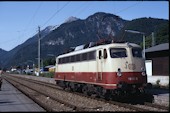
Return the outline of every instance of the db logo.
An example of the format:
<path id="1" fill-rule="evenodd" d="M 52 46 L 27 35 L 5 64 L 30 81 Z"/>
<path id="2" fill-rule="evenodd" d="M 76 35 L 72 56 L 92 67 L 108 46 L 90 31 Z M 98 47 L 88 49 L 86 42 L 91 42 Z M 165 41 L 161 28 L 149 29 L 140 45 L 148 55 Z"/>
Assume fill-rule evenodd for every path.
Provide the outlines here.
<path id="1" fill-rule="evenodd" d="M 136 68 L 135 64 L 129 64 L 128 67 L 130 70 L 135 70 Z"/>

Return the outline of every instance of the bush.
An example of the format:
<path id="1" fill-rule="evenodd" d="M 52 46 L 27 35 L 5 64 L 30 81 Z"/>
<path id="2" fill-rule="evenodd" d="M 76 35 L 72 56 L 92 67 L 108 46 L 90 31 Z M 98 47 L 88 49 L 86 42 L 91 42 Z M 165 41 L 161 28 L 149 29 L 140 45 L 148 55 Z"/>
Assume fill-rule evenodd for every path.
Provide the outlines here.
<path id="1" fill-rule="evenodd" d="M 160 85 L 160 81 L 159 78 L 156 82 L 157 85 Z"/>
<path id="2" fill-rule="evenodd" d="M 41 73 L 40 76 L 44 77 L 53 78 L 55 73 L 53 72 L 47 72 L 45 73 Z"/>

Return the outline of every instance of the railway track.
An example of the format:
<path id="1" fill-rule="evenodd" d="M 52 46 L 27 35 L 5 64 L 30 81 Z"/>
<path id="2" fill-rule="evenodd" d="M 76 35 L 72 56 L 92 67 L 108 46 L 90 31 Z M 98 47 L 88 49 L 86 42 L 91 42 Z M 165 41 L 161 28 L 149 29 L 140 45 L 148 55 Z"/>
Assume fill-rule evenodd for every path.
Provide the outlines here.
<path id="1" fill-rule="evenodd" d="M 50 99 L 58 102 L 59 104 L 60 102 L 60 106 L 65 106 L 70 107 L 70 110 L 73 111 L 99 111 L 103 109 L 105 112 L 105 109 L 101 108 L 103 107 L 102 104 L 104 105 L 109 104 L 109 106 L 118 106 L 115 108 L 115 112 L 117 107 L 122 108 L 124 108 L 124 111 L 169 111 L 169 108 L 164 106 L 156 105 L 150 103 L 146 103 L 143 105 L 133 105 L 125 103 L 123 103 L 112 101 L 107 101 L 103 99 L 96 98 L 85 96 L 82 94 L 75 92 L 70 93 L 71 92 L 65 91 L 64 91 L 59 87 L 53 84 L 47 83 L 40 81 L 32 80 L 25 78 L 16 77 L 12 76 L 5 76 L 6 80 L 7 80 L 11 79 L 14 83 L 15 80 L 17 82 L 23 80 L 26 82 L 20 82 L 20 86 L 22 83 L 22 86 L 27 87 L 28 84 L 23 85 L 23 83 L 27 82 L 33 84 L 39 85 L 45 89 L 51 89 L 56 90 L 53 92 L 58 92 L 58 93 L 62 94 L 69 93 L 67 94 L 66 95 L 70 95 L 70 94 L 74 97 L 68 97 L 70 98 L 74 98 L 79 96 L 79 97 L 88 99 L 88 101 L 94 101 L 98 103 L 98 106 L 93 104 L 91 105 L 87 103 L 87 105 L 80 105 L 75 103 L 77 102 L 70 102 L 67 100 L 73 101 L 77 101 L 73 99 L 68 99 L 68 98 L 65 100 L 59 96 L 55 95 L 49 94 L 43 91 L 39 91 L 39 88 L 37 89 L 31 87 L 31 86 L 29 87 L 30 89 L 35 91 L 38 90 L 37 92 L 40 94 L 45 95 L 45 98 L 50 98 Z M 55 111 L 54 109 L 46 107 L 47 106 L 42 105 L 45 108 L 47 108 L 47 111 Z M 86 100 L 83 100 L 84 104 L 85 104 Z M 42 103 L 44 102 L 40 102 L 41 105 Z M 60 99 L 58 98 L 56 97 L 60 97 Z M 83 101 L 79 101 L 80 103 Z M 68 96 L 64 97 L 66 98 Z M 99 103 L 101 103 L 101 107 L 100 104 Z M 19 79 L 21 80 L 16 80 Z M 45 87 L 47 88 L 44 88 Z"/>
<path id="2" fill-rule="evenodd" d="M 154 104 L 146 102 L 143 104 L 151 107 L 160 108 L 158 109 L 168 110 L 169 112 L 169 107 L 160 105 L 158 104 Z"/>
<path id="3" fill-rule="evenodd" d="M 18 89 L 29 97 L 45 109 L 45 110 L 50 112 L 59 111 L 59 109 L 56 110 L 51 107 L 50 106 L 52 105 L 47 105 L 48 102 L 46 101 L 52 101 L 54 102 L 50 102 L 48 103 L 53 103 L 53 105 L 57 103 L 58 104 L 67 111 L 75 111 L 79 109 L 82 109 L 78 107 L 73 105 L 66 102 L 61 99 L 57 98 L 37 89 L 34 87 L 29 86 L 22 83 L 21 84 L 21 80 L 19 83 L 16 79 L 12 79 L 8 77 L 5 77 L 5 80 L 12 84 Z M 41 96 L 41 98 L 42 99 L 44 100 L 37 99 L 37 96 Z M 68 110 L 67 110 L 63 107 L 68 107 Z M 43 96 L 43 98 L 42 97 Z"/>

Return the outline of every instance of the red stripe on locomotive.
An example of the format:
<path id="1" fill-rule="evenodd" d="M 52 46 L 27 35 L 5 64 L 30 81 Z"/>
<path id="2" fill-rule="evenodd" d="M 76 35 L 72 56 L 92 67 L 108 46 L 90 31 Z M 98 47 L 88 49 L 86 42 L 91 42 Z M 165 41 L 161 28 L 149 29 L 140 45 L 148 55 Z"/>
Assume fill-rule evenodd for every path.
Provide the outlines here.
<path id="1" fill-rule="evenodd" d="M 147 80 L 145 76 L 142 76 L 141 72 L 122 72 L 122 76 L 117 76 L 117 73 L 115 72 L 103 72 L 101 77 L 100 74 L 101 73 L 89 72 L 76 72 L 78 73 L 72 72 L 74 73 L 70 72 L 60 72 L 62 73 L 57 72 L 55 75 L 55 80 L 69 81 L 83 83 L 94 84 L 99 85 L 107 89 L 113 89 L 117 88 L 116 85 L 120 82 L 124 82 L 130 84 L 137 84 L 141 83 L 142 84 L 147 82 Z"/>

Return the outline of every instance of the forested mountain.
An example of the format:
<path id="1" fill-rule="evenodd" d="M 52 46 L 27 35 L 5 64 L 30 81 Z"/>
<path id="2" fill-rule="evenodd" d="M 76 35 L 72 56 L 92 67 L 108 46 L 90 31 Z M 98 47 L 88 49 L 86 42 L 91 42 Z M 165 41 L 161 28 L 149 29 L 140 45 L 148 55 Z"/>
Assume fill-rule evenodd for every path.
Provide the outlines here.
<path id="1" fill-rule="evenodd" d="M 8 52 L 0 48 L 0 56 L 4 55 Z"/>
<path id="2" fill-rule="evenodd" d="M 154 38 L 155 42 L 155 46 L 156 45 L 164 43 L 169 43 L 169 21 L 167 25 L 167 23 L 164 23 L 160 24 L 159 28 L 156 28 L 158 29 L 154 31 L 153 33 L 155 40 Z M 150 35 L 146 37 L 146 48 L 148 48 L 152 46 L 152 35 Z"/>
<path id="3" fill-rule="evenodd" d="M 135 34 L 124 32 L 124 30 L 132 30 L 139 31 L 145 33 L 146 41 L 147 47 L 146 48 L 150 47 L 151 45 L 151 38 L 152 40 L 151 35 L 153 31 L 154 33 L 156 44 L 156 45 L 159 44 L 167 42 L 169 42 L 169 20 L 160 19 L 154 18 L 138 18 L 140 19 L 135 19 L 131 21 L 128 22 L 122 30 L 120 34 L 119 33 L 120 38 L 122 34 L 125 33 L 124 36 L 124 39 L 130 42 L 132 42 L 142 45 L 143 35 L 139 34 Z"/>
<path id="4" fill-rule="evenodd" d="M 0 59 L 1 57 L 6 55 L 7 51 L 4 50 L 0 48 Z M 0 60 L 0 68 L 1 70 L 1 66 L 3 62 Z"/>
<path id="5" fill-rule="evenodd" d="M 56 56 L 57 56 L 67 50 L 68 48 L 77 46 L 82 44 L 86 44 L 90 42 L 95 42 L 101 39 L 113 39 L 119 41 L 123 41 L 133 42 L 138 44 L 142 44 L 142 35 L 125 32 L 125 30 L 134 30 L 142 32 L 144 32 L 146 36 L 146 40 L 148 44 L 149 44 L 151 33 L 154 32 L 156 39 L 156 44 L 165 43 L 165 42 L 169 42 L 169 20 L 160 19 L 154 18 L 140 18 L 129 21 L 130 20 L 125 20 L 118 16 L 112 14 L 100 12 L 99 12 L 90 16 L 83 20 L 74 18 L 69 19 L 64 23 L 55 29 L 54 29 L 49 32 L 45 33 L 44 37 L 41 41 L 41 59 L 45 60 L 46 59 L 51 57 L 47 54 L 52 54 Z M 8 68 L 11 66 L 22 65 L 29 60 L 35 61 L 33 62 L 37 64 L 38 50 L 38 42 L 37 34 L 29 39 L 24 43 L 18 46 L 10 51 L 3 57 L 0 58 L 1 63 L 3 60 L 2 66 Z M 40 32 L 42 34 L 46 30 L 44 30 Z"/>

